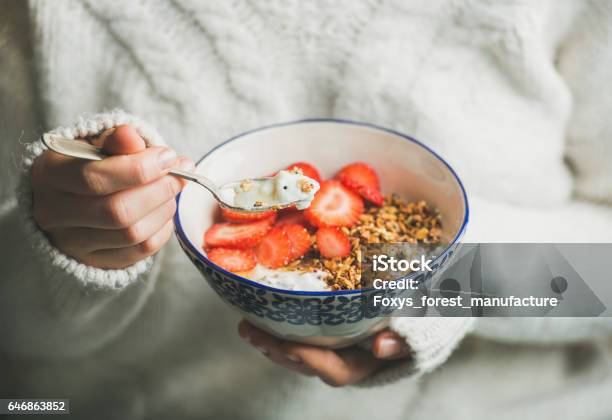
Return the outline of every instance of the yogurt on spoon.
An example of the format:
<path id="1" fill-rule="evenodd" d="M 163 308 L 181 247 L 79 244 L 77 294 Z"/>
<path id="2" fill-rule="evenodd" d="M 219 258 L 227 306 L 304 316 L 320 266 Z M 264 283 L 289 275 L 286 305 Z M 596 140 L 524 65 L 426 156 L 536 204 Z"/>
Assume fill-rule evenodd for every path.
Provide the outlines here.
<path id="1" fill-rule="evenodd" d="M 227 204 L 244 209 L 246 211 L 256 211 L 266 208 L 279 209 L 294 204 L 298 210 L 303 210 L 309 206 L 320 186 L 318 182 L 304 175 L 300 169 L 296 168 L 290 171 L 282 170 L 272 177 L 267 177 L 250 180 L 244 180 L 225 184 L 219 188 L 219 196 Z"/>

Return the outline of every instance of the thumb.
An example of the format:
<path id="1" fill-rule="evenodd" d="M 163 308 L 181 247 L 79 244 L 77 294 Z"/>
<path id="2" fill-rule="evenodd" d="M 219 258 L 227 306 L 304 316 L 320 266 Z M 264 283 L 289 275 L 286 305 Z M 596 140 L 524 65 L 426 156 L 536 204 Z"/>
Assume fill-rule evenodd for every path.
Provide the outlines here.
<path id="1" fill-rule="evenodd" d="M 372 352 L 376 358 L 383 359 L 393 359 L 402 358 L 410 355 L 411 351 L 405 340 L 397 334 L 389 330 L 385 330 L 377 335 L 372 346 Z"/>
<path id="2" fill-rule="evenodd" d="M 111 130 L 107 130 L 101 134 L 97 142 L 99 147 L 102 147 L 103 151 L 109 155 L 130 154 L 138 153 L 146 148 L 146 143 L 138 133 L 135 128 L 129 125 L 121 125 Z"/>

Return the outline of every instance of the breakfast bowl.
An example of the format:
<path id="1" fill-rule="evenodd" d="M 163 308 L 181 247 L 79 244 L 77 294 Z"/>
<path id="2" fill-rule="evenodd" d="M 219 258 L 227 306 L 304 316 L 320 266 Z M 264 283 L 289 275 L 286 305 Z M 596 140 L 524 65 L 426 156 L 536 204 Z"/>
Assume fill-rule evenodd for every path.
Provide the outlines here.
<path id="1" fill-rule="evenodd" d="M 208 152 L 196 165 L 196 172 L 222 183 L 270 173 L 294 162 L 303 161 L 315 163 L 324 179 L 333 177 L 338 168 L 350 162 L 367 162 L 378 171 L 383 194 L 397 193 L 411 200 L 425 200 L 438 210 L 443 224 L 442 237 L 444 247 L 433 262 L 429 276 L 434 276 L 451 258 L 466 228 L 469 213 L 467 197 L 463 185 L 455 172 L 442 158 L 424 144 L 409 136 L 371 124 L 332 119 L 312 119 L 266 126 L 233 137 Z M 219 297 L 236 310 L 252 324 L 282 339 L 332 348 L 341 348 L 361 341 L 386 327 L 393 312 L 391 308 L 371 304 L 376 295 L 394 296 L 406 291 L 368 288 L 355 290 L 306 291 L 279 289 L 250 279 L 226 270 L 209 259 L 204 248 L 204 234 L 217 218 L 218 205 L 210 193 L 191 183 L 178 195 L 175 219 L 176 235 L 183 250 Z"/>

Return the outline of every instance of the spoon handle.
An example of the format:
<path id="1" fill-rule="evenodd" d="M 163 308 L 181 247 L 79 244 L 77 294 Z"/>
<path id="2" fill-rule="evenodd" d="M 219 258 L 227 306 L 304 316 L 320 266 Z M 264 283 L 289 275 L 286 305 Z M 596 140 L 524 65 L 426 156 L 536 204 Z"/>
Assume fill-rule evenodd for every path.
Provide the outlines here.
<path id="1" fill-rule="evenodd" d="M 97 147 L 85 142 L 68 139 L 54 134 L 47 133 L 42 136 L 43 143 L 52 151 L 68 156 L 90 160 L 96 160 L 98 161 L 108 157 L 101 149 Z"/>
<path id="2" fill-rule="evenodd" d="M 227 206 L 218 195 L 218 188 L 214 182 L 207 178 L 201 175 L 179 169 L 170 169 L 169 173 L 176 176 L 196 183 L 202 186 L 211 192 L 217 201 Z"/>
<path id="3" fill-rule="evenodd" d="M 51 150 L 64 155 L 83 159 L 99 161 L 108 157 L 101 149 L 88 143 L 65 138 L 54 134 L 47 133 L 42 136 L 43 143 Z M 204 176 L 179 169 L 170 169 L 169 173 L 184 179 L 198 183 L 210 191 L 219 202 L 218 193 L 218 188 L 213 182 Z"/>

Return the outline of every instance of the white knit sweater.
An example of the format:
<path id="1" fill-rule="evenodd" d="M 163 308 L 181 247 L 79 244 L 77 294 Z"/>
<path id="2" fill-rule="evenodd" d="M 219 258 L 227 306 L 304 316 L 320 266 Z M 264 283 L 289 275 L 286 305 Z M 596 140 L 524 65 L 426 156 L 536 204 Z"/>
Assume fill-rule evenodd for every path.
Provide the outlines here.
<path id="1" fill-rule="evenodd" d="M 612 127 L 607 70 L 612 62 L 612 10 L 605 1 L 574 1 L 362 0 L 205 1 L 187 0 L 133 1 L 104 0 L 8 1 L 2 18 L 0 86 L 1 189 L 0 354 L 14 366 L 0 386 L 0 395 L 69 397 L 85 418 L 290 418 L 361 418 L 436 417 L 435 400 L 486 396 L 486 400 L 451 412 L 457 417 L 490 417 L 490 410 L 509 401 L 489 389 L 495 375 L 504 376 L 514 398 L 524 398 L 525 382 L 537 393 L 577 380 L 562 368 L 567 346 L 541 350 L 469 340 L 444 368 L 412 382 L 443 363 L 473 324 L 469 319 L 393 319 L 392 328 L 405 337 L 415 354 L 409 361 L 391 366 L 368 383 L 396 382 L 383 388 L 332 390 L 311 379 L 302 379 L 271 365 L 236 338 L 236 315 L 213 295 L 173 241 L 161 254 L 123 270 L 102 270 L 80 264 L 53 248 L 31 220 L 28 168 L 42 149 L 38 143 L 21 150 L 20 139 L 34 140 L 43 129 L 59 128 L 65 136 L 89 134 L 129 120 L 152 143 L 164 142 L 195 159 L 226 137 L 263 124 L 315 116 L 333 116 L 368 121 L 416 135 L 448 158 L 466 182 L 474 206 L 468 240 L 598 241 L 612 238 L 611 207 L 574 201 L 573 197 L 612 203 Z M 573 387 L 562 390 L 611 416 L 612 407 L 600 390 L 610 390 L 610 350 L 605 338 L 612 326 L 605 320 L 486 320 L 477 324 L 477 334 L 499 341 L 528 342 L 586 341 L 600 376 L 581 372 L 581 394 Z M 543 399 L 529 405 L 540 414 L 560 408 Z M 501 366 L 492 353 L 504 354 L 507 366 Z M 130 110 L 97 115 L 93 113 L 116 108 Z M 17 197 L 15 172 L 22 175 Z M 540 370 L 539 380 L 532 379 L 535 366 Z M 462 382 L 461 393 L 452 387 Z"/>

